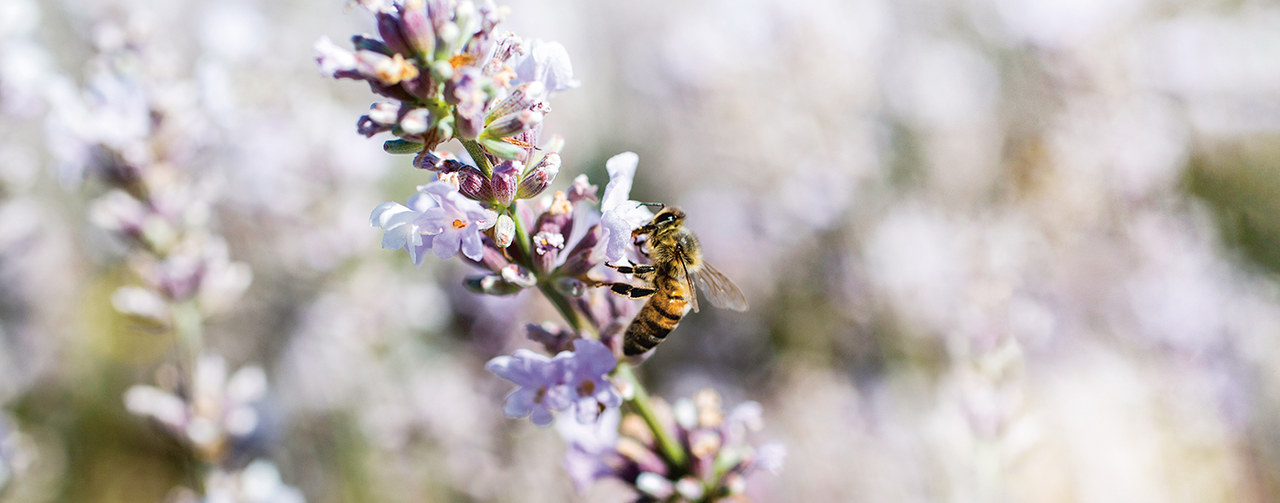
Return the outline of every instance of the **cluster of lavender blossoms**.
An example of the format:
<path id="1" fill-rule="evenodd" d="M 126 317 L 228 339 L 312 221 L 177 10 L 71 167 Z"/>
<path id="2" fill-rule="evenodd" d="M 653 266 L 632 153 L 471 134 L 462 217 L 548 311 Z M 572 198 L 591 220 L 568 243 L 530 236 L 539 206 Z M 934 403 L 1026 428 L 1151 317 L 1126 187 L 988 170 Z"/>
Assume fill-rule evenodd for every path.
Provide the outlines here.
<path id="1" fill-rule="evenodd" d="M 157 370 L 157 385 L 135 385 L 126 391 L 123 402 L 128 411 L 148 419 L 184 446 L 196 471 L 197 488 L 175 488 L 169 500 L 188 502 L 270 502 L 302 503 L 301 492 L 280 482 L 277 470 L 269 460 L 253 459 L 253 441 L 261 436 L 260 408 L 268 391 L 264 370 L 249 365 L 229 375 L 224 358 L 204 350 L 204 326 L 209 318 L 229 310 L 249 285 L 253 275 L 246 264 L 230 261 L 225 240 L 210 227 L 211 204 L 218 187 L 194 175 L 198 154 L 206 148 L 210 124 L 189 82 L 165 77 L 148 49 L 153 47 L 122 28 L 108 24 L 98 28 L 102 35 L 85 89 L 60 80 L 50 93 L 54 107 L 49 129 L 51 150 L 63 163 L 63 177 L 75 182 L 84 177 L 105 190 L 91 205 L 89 219 L 123 245 L 126 260 L 135 276 L 135 284 L 119 287 L 110 298 L 115 308 L 150 335 L 171 335 L 178 357 Z"/>
<path id="2" fill-rule="evenodd" d="M 723 418 L 715 392 L 700 394 L 698 402 L 678 401 L 674 416 L 660 399 L 651 400 L 627 361 L 620 359 L 621 335 L 637 304 L 593 286 L 621 277 L 602 264 L 640 259 L 631 231 L 653 217 L 651 211 L 628 198 L 639 157 L 629 151 L 607 161 L 609 180 L 601 200 L 584 174 L 574 179 L 568 188 L 544 195 L 560 170 L 562 139 L 540 143 L 541 125 L 553 94 L 576 86 L 567 54 L 560 44 L 524 40 L 514 34 L 495 31 L 505 12 L 489 1 L 451 0 L 365 0 L 358 2 L 374 15 L 379 36 L 355 35 L 351 52 L 324 38 L 316 44 L 318 66 L 331 78 L 362 80 L 383 99 L 357 121 L 358 133 L 369 136 L 387 131 L 397 137 L 384 143 L 387 152 L 414 154 L 413 165 L 434 175 L 403 204 L 389 201 L 372 210 L 371 225 L 383 229 L 383 248 L 405 250 L 416 265 L 431 253 L 444 260 L 459 255 L 485 272 L 465 280 L 472 292 L 507 296 L 535 288 L 560 311 L 569 326 L 547 323 L 527 325 L 527 336 L 547 353 L 525 349 L 491 359 L 485 368 L 518 386 L 507 397 L 503 410 L 511 418 L 529 417 L 537 425 L 559 424 L 571 444 L 566 465 L 581 489 L 597 478 L 616 477 L 635 488 L 641 499 L 708 501 L 743 493 L 745 476 L 758 466 L 777 470 L 783 453 L 780 446 L 752 449 L 745 434 L 760 427 L 760 406 L 748 403 Z M 438 149 L 444 142 L 457 139 L 464 149 L 457 154 Z M 628 412 L 620 422 L 624 401 Z"/>

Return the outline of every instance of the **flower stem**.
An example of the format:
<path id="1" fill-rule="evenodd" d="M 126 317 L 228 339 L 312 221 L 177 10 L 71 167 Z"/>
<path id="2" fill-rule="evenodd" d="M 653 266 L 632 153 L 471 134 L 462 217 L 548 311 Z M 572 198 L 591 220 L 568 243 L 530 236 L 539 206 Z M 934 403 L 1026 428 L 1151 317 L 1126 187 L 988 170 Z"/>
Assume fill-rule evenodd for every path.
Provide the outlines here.
<path id="1" fill-rule="evenodd" d="M 659 420 L 645 389 L 633 371 L 630 364 L 626 362 L 620 362 L 614 371 L 615 375 L 630 385 L 633 391 L 633 395 L 628 401 L 644 421 L 653 433 L 663 456 L 672 467 L 683 470 L 687 467 L 687 457 L 684 449 Z"/>
<path id="2" fill-rule="evenodd" d="M 179 359 L 182 365 L 186 367 L 184 375 L 188 385 L 193 385 L 194 375 L 196 364 L 203 345 L 203 327 L 204 317 L 197 304 L 193 299 L 173 305 L 173 330 L 178 345 Z"/>

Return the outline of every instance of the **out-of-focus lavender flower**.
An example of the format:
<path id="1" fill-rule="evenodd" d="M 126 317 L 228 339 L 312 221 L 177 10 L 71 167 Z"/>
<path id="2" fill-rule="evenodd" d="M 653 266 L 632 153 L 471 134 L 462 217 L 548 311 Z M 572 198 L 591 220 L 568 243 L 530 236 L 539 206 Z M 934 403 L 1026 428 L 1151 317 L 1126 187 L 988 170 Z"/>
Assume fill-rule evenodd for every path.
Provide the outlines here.
<path id="1" fill-rule="evenodd" d="M 32 454 L 28 445 L 28 441 L 17 427 L 16 422 L 6 414 L 0 411 L 0 494 L 3 494 L 5 487 L 14 479 L 20 477 L 32 462 Z"/>
<path id="2" fill-rule="evenodd" d="M 177 438 L 190 443 L 204 459 L 214 461 L 223 459 L 234 442 L 251 436 L 259 426 L 259 414 L 255 406 L 265 397 L 267 390 L 266 376 L 260 367 L 252 366 L 242 367 L 228 378 L 225 360 L 215 355 L 202 355 L 197 361 L 189 396 L 146 385 L 134 385 L 124 395 L 125 406 L 130 412 L 156 420 Z"/>
<path id="3" fill-rule="evenodd" d="M 681 399 L 670 409 L 661 401 L 655 403 L 661 417 L 674 429 L 677 441 L 688 457 L 687 466 L 673 466 L 663 459 L 652 435 L 641 418 L 633 414 L 623 415 L 619 429 L 622 435 L 567 429 L 561 429 L 571 446 L 566 455 L 566 464 L 579 474 L 574 479 L 580 490 L 594 480 L 613 477 L 629 483 L 645 497 L 660 499 L 676 497 L 681 501 L 716 500 L 741 494 L 745 489 L 745 478 L 761 468 L 777 474 L 785 457 L 785 448 L 775 443 L 754 446 L 747 435 L 763 427 L 760 405 L 754 402 L 741 403 L 726 415 L 722 410 L 719 395 L 711 389 L 699 391 L 692 399 Z"/>
<path id="4" fill-rule="evenodd" d="M 383 249 L 406 249 L 415 264 L 420 264 L 424 250 L 430 249 L 443 260 L 452 257 L 461 250 L 464 256 L 477 261 L 483 259 L 483 243 L 480 231 L 492 227 L 497 222 L 497 214 L 462 196 L 456 186 L 442 182 L 435 182 L 419 188 L 420 192 L 407 201 L 408 206 L 389 201 L 378 206 L 371 214 L 371 224 L 384 230 Z"/>
<path id="5" fill-rule="evenodd" d="M 566 385 L 568 375 L 563 359 L 549 357 L 527 350 L 518 350 L 511 356 L 501 356 L 491 359 L 486 365 L 486 369 L 518 385 L 517 389 L 509 394 L 504 405 L 504 412 L 508 417 L 517 418 L 528 416 L 534 424 L 541 426 L 549 425 L 554 419 L 553 411 L 559 411 L 568 408 L 571 403 L 571 391 Z"/>
<path id="6" fill-rule="evenodd" d="M 570 355 L 565 359 L 568 373 L 568 384 L 574 392 L 577 417 L 578 421 L 584 423 L 594 422 L 602 411 L 620 406 L 622 401 L 621 395 L 606 377 L 618 364 L 613 352 L 601 342 L 589 339 L 576 339 L 574 343 L 574 350 L 570 352 L 562 352 L 557 355 L 558 359 Z"/>
<path id="7" fill-rule="evenodd" d="M 579 493 L 585 492 L 594 481 L 611 476 L 624 461 L 616 451 L 615 446 L 619 438 L 618 429 L 621 419 L 620 409 L 612 408 L 602 413 L 598 421 L 590 423 L 583 423 L 576 421 L 561 421 L 556 424 L 556 429 L 567 444 L 565 456 L 565 469 Z"/>
<path id="8" fill-rule="evenodd" d="M 284 483 L 276 466 L 270 461 L 259 459 L 250 463 L 241 470 L 231 470 L 217 469 L 208 474 L 204 481 L 204 496 L 200 497 L 186 490 L 170 500 L 176 503 L 305 503 L 305 498 L 299 490 Z"/>
<path id="9" fill-rule="evenodd" d="M 626 258 L 626 251 L 632 247 L 631 231 L 652 218 L 653 214 L 648 208 L 629 198 L 633 180 L 638 163 L 638 155 L 632 152 L 625 152 L 614 156 L 607 161 L 606 167 L 610 180 L 606 187 L 601 204 L 602 215 L 601 219 L 602 233 L 600 240 L 604 243 L 604 257 L 607 262 L 616 263 Z"/>
<path id="10" fill-rule="evenodd" d="M 606 376 L 618 363 L 611 350 L 598 341 L 586 339 L 576 339 L 572 350 L 562 351 L 552 358 L 527 350 L 517 350 L 513 355 L 495 357 L 486 364 L 486 369 L 520 386 L 509 394 L 503 409 L 509 417 L 518 418 L 528 415 L 535 424 L 542 426 L 550 424 L 554 419 L 553 413 L 575 407 L 578 422 L 593 423 L 602 411 L 621 405 L 621 396 Z"/>

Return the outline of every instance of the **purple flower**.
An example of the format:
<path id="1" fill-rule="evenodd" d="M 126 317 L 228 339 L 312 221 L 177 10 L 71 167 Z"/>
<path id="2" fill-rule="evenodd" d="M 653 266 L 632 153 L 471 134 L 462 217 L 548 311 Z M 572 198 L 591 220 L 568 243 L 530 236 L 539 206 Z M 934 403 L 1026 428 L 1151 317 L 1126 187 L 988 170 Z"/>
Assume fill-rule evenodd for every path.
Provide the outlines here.
<path id="1" fill-rule="evenodd" d="M 383 249 L 406 249 L 415 264 L 420 264 L 424 250 L 430 249 L 441 259 L 451 258 L 460 251 L 468 258 L 479 261 L 483 256 L 483 246 L 480 231 L 493 227 L 497 218 L 496 212 L 485 209 L 477 202 L 464 198 L 455 186 L 442 182 L 435 182 L 419 188 L 420 192 L 407 201 L 408 206 L 392 202 L 382 203 L 371 214 L 371 224 L 384 229 Z"/>
<path id="2" fill-rule="evenodd" d="M 599 341 L 590 339 L 576 339 L 574 343 L 574 352 L 561 352 L 556 356 L 572 355 L 565 361 L 568 372 L 568 383 L 574 392 L 577 418 L 580 423 L 593 423 L 602 411 L 618 407 L 622 401 L 621 396 L 605 376 L 617 366 L 617 360 L 612 351 Z"/>
<path id="3" fill-rule="evenodd" d="M 508 417 L 517 418 L 528 416 L 534 424 L 541 426 L 549 425 L 554 419 L 553 411 L 563 410 L 570 405 L 571 391 L 565 384 L 567 375 L 564 359 L 555 359 L 527 350 L 520 349 L 511 356 L 501 356 L 491 359 L 486 365 L 486 369 L 520 386 L 508 395 L 504 404 L 504 412 Z"/>
<path id="4" fill-rule="evenodd" d="M 594 423 L 602 411 L 618 407 L 622 401 L 621 396 L 606 376 L 617 364 L 616 358 L 608 348 L 598 341 L 578 338 L 574 342 L 575 350 L 560 352 L 552 358 L 525 349 L 517 350 L 513 355 L 495 357 L 486 364 L 486 369 L 520 386 L 507 396 L 503 411 L 508 417 L 517 418 L 529 416 L 535 425 L 544 426 L 550 424 L 554 418 L 553 412 L 562 412 L 574 406 L 578 422 L 586 424 Z"/>
<path id="5" fill-rule="evenodd" d="M 546 91 L 551 94 L 578 87 L 580 83 L 573 78 L 572 66 L 567 51 L 559 42 L 546 42 L 536 39 L 530 42 L 527 53 L 511 58 L 508 62 L 516 71 L 516 82 L 540 82 L 545 85 Z"/>
<path id="6" fill-rule="evenodd" d="M 638 155 L 632 152 L 625 152 L 614 156 L 607 161 L 606 167 L 610 180 L 606 187 L 601 205 L 602 214 L 601 223 L 603 231 L 601 241 L 605 243 L 605 260 L 610 263 L 616 263 L 626 257 L 627 250 L 633 246 L 631 231 L 651 219 L 654 214 L 646 207 L 628 199 L 638 161 Z"/>

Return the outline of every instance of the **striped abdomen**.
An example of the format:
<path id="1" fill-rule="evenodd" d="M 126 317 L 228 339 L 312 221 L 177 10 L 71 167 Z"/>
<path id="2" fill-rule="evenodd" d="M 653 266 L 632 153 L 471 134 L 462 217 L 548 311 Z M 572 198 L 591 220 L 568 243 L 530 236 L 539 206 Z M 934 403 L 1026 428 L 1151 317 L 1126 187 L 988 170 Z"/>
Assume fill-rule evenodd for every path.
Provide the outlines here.
<path id="1" fill-rule="evenodd" d="M 686 283 L 683 278 L 668 274 L 657 274 L 654 279 L 656 291 L 638 313 L 625 332 L 624 341 L 624 353 L 628 356 L 639 355 L 651 349 L 664 340 L 691 308 L 688 297 L 692 292 L 687 292 Z"/>

